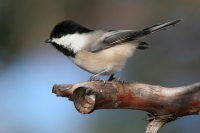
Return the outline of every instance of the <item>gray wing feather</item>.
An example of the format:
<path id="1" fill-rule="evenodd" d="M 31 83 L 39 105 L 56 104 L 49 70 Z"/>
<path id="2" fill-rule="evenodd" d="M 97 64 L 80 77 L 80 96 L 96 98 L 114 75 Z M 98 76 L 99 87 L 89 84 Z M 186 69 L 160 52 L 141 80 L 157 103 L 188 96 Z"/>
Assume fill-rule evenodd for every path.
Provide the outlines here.
<path id="1" fill-rule="evenodd" d="M 94 49 L 90 51 L 94 52 L 97 52 L 102 50 L 105 49 L 115 46 L 115 45 L 130 41 L 139 39 L 139 38 L 158 31 L 164 30 L 169 27 L 179 23 L 179 22 L 183 20 L 175 20 L 162 24 L 158 24 L 148 28 L 141 30 L 137 31 L 131 30 L 120 30 L 112 31 L 105 33 L 104 39 L 102 39 L 102 42 Z"/>
<path id="2" fill-rule="evenodd" d="M 130 30 L 112 30 L 114 31 L 110 31 L 106 33 L 105 33 L 101 40 L 96 44 L 98 45 L 93 45 L 91 50 L 89 51 L 93 52 L 97 52 L 102 50 L 105 49 L 112 47 L 117 44 L 119 44 L 127 41 L 127 39 L 131 37 L 129 36 L 134 32 L 136 31 Z"/>
<path id="3" fill-rule="evenodd" d="M 137 31 L 129 30 L 118 30 L 116 31 L 112 31 L 110 34 L 109 31 L 107 37 L 106 35 L 103 42 L 108 44 L 111 45 L 117 44 L 133 40 L 135 39 L 133 37 Z"/>

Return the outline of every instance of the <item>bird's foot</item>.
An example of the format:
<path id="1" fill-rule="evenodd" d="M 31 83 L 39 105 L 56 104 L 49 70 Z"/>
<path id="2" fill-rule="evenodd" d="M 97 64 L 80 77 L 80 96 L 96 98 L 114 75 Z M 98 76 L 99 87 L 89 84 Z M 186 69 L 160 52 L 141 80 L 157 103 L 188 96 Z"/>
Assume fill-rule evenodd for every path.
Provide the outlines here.
<path id="1" fill-rule="evenodd" d="M 87 81 L 99 81 L 104 83 L 105 85 L 106 81 L 102 78 L 96 77 L 95 76 L 91 76 L 89 80 Z"/>
<path id="2" fill-rule="evenodd" d="M 108 80 L 109 81 L 118 82 L 122 84 L 125 82 L 119 77 L 114 77 L 114 75 L 111 75 Z"/>
<path id="3" fill-rule="evenodd" d="M 111 80 L 108 81 L 119 82 L 121 84 L 125 83 L 124 82 L 120 77 L 115 77 Z"/>

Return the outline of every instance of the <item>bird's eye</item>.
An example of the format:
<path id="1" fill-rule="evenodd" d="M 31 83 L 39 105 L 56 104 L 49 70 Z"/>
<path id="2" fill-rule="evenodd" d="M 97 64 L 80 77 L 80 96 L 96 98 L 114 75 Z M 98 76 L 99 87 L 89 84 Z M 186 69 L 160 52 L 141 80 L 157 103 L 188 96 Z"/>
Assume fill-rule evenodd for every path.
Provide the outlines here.
<path id="1" fill-rule="evenodd" d="M 63 35 L 62 34 L 58 34 L 58 38 L 61 38 Z"/>

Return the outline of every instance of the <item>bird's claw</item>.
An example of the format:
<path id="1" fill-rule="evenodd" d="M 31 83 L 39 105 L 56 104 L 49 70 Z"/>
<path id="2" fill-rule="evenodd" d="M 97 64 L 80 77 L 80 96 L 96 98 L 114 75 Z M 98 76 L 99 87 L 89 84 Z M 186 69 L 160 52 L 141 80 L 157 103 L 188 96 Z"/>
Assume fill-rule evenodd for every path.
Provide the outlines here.
<path id="1" fill-rule="evenodd" d="M 90 78 L 88 81 L 99 81 L 104 83 L 105 85 L 106 81 L 102 78 L 97 78 L 93 76 L 91 77 Z"/>
<path id="2" fill-rule="evenodd" d="M 121 84 L 125 83 L 124 82 L 120 77 L 114 77 L 110 79 L 109 80 L 109 81 L 118 82 Z"/>

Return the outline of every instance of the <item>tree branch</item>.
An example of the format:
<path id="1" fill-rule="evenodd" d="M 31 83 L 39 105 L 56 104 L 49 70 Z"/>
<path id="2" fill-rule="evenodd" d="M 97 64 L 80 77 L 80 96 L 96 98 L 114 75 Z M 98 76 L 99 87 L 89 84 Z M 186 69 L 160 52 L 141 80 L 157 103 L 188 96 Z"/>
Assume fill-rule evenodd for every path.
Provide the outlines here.
<path id="1" fill-rule="evenodd" d="M 146 111 L 150 113 L 149 118 L 146 119 L 150 122 L 147 128 L 146 133 L 156 133 L 165 123 L 176 119 L 177 117 L 181 117 L 186 115 L 197 114 L 200 110 L 200 82 L 187 86 L 178 87 L 174 88 L 169 88 L 158 86 L 150 85 L 142 83 L 132 82 L 126 82 L 122 84 L 115 82 L 111 82 L 107 81 L 105 84 L 101 82 L 93 81 L 91 82 L 86 82 L 78 83 L 73 85 L 69 84 L 63 85 L 54 85 L 53 89 L 53 93 L 54 93 L 58 96 L 67 97 L 74 102 L 76 109 L 81 113 L 86 114 L 98 109 L 134 109 Z"/>

